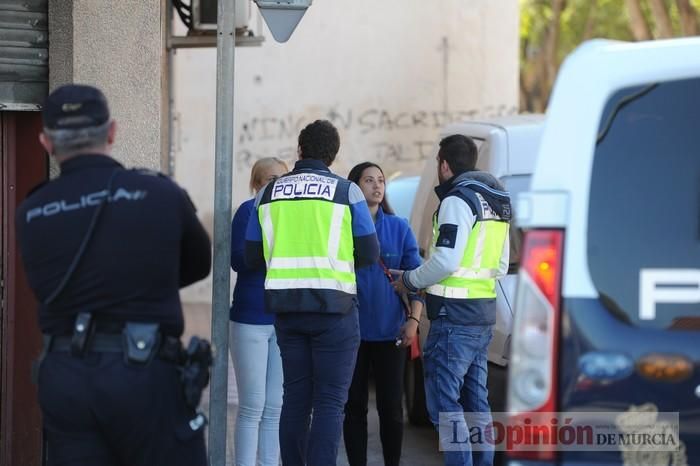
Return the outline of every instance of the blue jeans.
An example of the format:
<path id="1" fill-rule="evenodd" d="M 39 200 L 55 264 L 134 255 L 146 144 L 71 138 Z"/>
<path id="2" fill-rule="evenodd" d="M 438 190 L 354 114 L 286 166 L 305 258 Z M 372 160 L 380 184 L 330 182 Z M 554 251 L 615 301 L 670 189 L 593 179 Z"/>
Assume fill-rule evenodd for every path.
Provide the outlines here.
<path id="1" fill-rule="evenodd" d="M 234 435 L 235 455 L 235 466 L 279 466 L 279 424 L 282 402 L 282 367 L 280 353 L 273 325 L 255 325 L 236 322 L 231 322 L 230 329 L 231 354 L 235 372 L 239 398 L 239 406 Z"/>
<path id="2" fill-rule="evenodd" d="M 344 413 L 344 408 L 353 374 L 360 339 L 358 314 L 355 308 L 347 314 L 313 313 L 279 313 L 276 317 L 275 325 L 282 358 L 284 378 L 284 390 L 280 429 L 280 444 L 283 466 L 331 466 L 336 464 Z"/>
<path id="3" fill-rule="evenodd" d="M 451 323 L 445 316 L 432 321 L 426 343 L 423 349 L 426 404 L 431 421 L 441 434 L 440 439 L 441 448 L 444 452 L 445 465 L 492 466 L 494 453 L 492 448 L 480 448 L 473 451 L 469 442 L 455 443 L 455 438 L 461 441 L 466 439 L 470 428 L 476 426 L 468 426 L 462 412 L 469 413 L 469 419 L 475 422 L 483 433 L 485 427 L 491 423 L 490 408 L 487 397 L 487 349 L 492 337 L 492 326 L 467 326 Z M 455 435 L 442 435 L 447 432 Z"/>

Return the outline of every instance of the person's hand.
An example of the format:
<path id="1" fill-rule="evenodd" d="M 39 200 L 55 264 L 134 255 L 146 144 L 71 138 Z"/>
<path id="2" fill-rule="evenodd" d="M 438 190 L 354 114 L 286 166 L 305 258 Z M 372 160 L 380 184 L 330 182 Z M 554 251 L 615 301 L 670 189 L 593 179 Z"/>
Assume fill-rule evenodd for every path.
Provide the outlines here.
<path id="1" fill-rule="evenodd" d="M 397 293 L 401 295 L 401 294 L 408 293 L 409 291 L 404 284 L 402 278 L 404 272 L 400 270 L 391 269 L 390 272 L 393 278 L 392 285 Z"/>
<path id="2" fill-rule="evenodd" d="M 409 347 L 417 336 L 418 326 L 418 322 L 413 319 L 408 319 L 401 328 L 401 346 L 405 347 Z"/>

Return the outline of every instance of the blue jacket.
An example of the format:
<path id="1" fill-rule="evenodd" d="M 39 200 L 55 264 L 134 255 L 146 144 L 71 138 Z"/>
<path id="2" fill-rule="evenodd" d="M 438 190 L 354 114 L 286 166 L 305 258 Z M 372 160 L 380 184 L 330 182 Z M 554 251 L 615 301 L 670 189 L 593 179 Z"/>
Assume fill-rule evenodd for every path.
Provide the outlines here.
<path id="1" fill-rule="evenodd" d="M 399 297 L 392 287 L 381 265 L 377 263 L 361 269 L 357 270 L 357 284 L 359 304 L 360 333 L 362 340 L 371 341 L 393 341 L 398 335 L 401 327 L 406 319 L 405 311 Z M 416 240 L 406 220 L 394 215 L 385 214 L 380 207 L 376 215 L 375 226 L 380 245 L 380 258 L 388 269 L 412 270 L 419 266 L 421 261 Z M 420 300 L 420 297 L 412 295 L 408 298 Z"/>
<path id="2" fill-rule="evenodd" d="M 231 268 L 237 272 L 237 276 L 230 313 L 230 320 L 247 324 L 267 325 L 274 323 L 274 315 L 264 311 L 264 288 L 265 272 L 248 268 L 245 264 L 244 256 L 245 246 L 245 233 L 249 219 L 254 210 L 254 198 L 242 203 L 236 212 L 232 221 L 231 248 Z"/>

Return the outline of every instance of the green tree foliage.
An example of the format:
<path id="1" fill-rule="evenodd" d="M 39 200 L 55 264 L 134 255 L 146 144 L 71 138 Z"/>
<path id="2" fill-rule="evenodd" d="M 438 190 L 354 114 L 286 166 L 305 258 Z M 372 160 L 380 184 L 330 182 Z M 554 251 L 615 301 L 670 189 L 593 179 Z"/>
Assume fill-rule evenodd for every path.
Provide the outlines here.
<path id="1" fill-rule="evenodd" d="M 700 0 L 520 0 L 520 55 L 521 111 L 544 111 L 556 73 L 563 59 L 583 41 L 594 38 L 632 41 L 645 38 L 644 32 L 648 31 L 648 38 L 658 38 L 663 36 L 665 16 L 670 22 L 674 37 L 698 33 L 698 12 L 700 8 Z M 641 12 L 636 21 L 631 8 Z M 660 18 L 654 11 L 662 13 Z"/>

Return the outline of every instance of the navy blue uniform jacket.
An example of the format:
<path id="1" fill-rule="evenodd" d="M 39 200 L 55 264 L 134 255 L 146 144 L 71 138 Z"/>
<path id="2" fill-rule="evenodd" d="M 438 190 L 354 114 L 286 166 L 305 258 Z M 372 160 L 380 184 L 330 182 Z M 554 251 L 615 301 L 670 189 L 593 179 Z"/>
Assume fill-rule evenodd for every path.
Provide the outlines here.
<path id="1" fill-rule="evenodd" d="M 96 154 L 77 156 L 62 163 L 60 176 L 35 190 L 19 207 L 16 218 L 16 228 L 21 254 L 29 284 L 39 301 L 39 323 L 43 333 L 58 335 L 71 333 L 76 313 L 84 311 L 92 312 L 98 322 L 146 321 L 160 323 L 163 333 L 179 337 L 184 326 L 178 289 L 208 276 L 211 264 L 211 250 L 209 236 L 197 218 L 194 207 L 184 190 L 167 177 L 145 170 L 126 170 L 115 160 L 107 156 Z M 84 254 L 63 292 L 51 304 L 44 304 L 64 277 L 83 240 L 97 205 L 107 199 Z M 105 189 L 114 173 L 110 195 Z"/>

